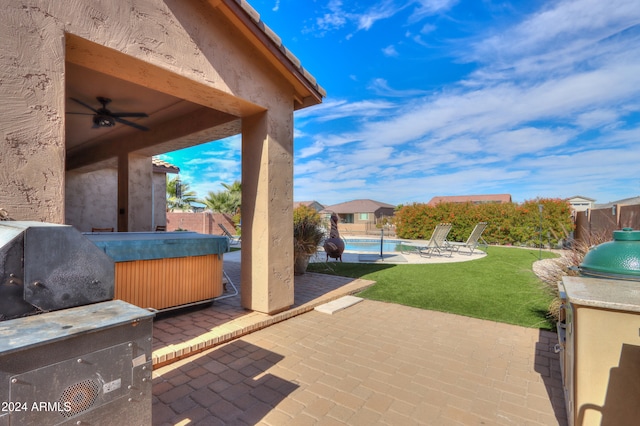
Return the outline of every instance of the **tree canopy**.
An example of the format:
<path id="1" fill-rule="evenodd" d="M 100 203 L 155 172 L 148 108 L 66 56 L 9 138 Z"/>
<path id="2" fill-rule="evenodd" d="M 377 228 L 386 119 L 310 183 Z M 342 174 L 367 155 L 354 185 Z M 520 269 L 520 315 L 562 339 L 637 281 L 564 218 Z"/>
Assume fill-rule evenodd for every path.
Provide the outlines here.
<path id="1" fill-rule="evenodd" d="M 195 191 L 190 190 L 188 182 L 181 180 L 178 175 L 174 178 L 170 178 L 167 174 L 167 183 L 166 187 L 167 197 L 167 210 L 172 211 L 176 210 L 187 211 L 192 209 L 192 203 L 198 202 Z M 179 195 L 177 188 L 178 183 L 180 184 L 181 190 Z"/>
<path id="2" fill-rule="evenodd" d="M 241 208 L 241 182 L 235 180 L 233 184 L 229 184 L 221 183 L 225 190 L 216 192 L 210 191 L 208 194 L 202 201 L 212 212 L 223 213 L 231 215 L 238 215 Z"/>

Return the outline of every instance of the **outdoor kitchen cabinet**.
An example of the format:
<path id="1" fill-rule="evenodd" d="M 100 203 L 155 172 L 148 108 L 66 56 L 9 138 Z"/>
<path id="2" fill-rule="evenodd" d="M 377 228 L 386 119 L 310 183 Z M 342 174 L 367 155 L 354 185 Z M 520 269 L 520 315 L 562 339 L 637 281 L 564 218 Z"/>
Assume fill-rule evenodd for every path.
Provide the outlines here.
<path id="1" fill-rule="evenodd" d="M 133 232 L 129 233 L 86 233 L 86 237 L 108 254 L 115 261 L 115 299 L 119 299 L 140 307 L 158 311 L 210 301 L 222 294 L 223 254 L 229 250 L 228 241 L 226 237 L 187 232 Z"/>
<path id="2" fill-rule="evenodd" d="M 634 425 L 640 423 L 640 283 L 632 281 L 581 277 L 564 277 L 559 286 L 561 295 L 564 299 L 564 322 L 559 325 L 559 345 L 569 425 Z"/>

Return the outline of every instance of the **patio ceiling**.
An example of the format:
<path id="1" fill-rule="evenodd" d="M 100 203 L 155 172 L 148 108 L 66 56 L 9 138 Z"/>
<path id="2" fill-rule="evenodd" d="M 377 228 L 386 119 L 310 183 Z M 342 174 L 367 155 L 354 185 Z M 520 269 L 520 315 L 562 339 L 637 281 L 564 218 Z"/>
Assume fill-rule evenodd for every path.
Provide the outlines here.
<path id="1" fill-rule="evenodd" d="M 135 152 L 141 155 L 153 156 L 240 133 L 240 122 L 238 117 L 165 93 L 142 86 L 71 62 L 66 62 L 65 116 L 65 134 L 68 170 L 80 168 L 84 171 L 117 166 L 117 154 L 121 152 Z M 75 98 L 96 109 L 102 107 L 96 98 L 100 96 L 113 100 L 107 107 L 111 112 L 144 112 L 150 117 L 125 119 L 148 128 L 148 132 L 118 123 L 113 127 L 93 128 L 93 112 L 71 99 Z M 72 113 L 86 113 L 89 115 L 69 114 Z M 220 124 L 216 127 L 212 127 L 216 123 Z"/>

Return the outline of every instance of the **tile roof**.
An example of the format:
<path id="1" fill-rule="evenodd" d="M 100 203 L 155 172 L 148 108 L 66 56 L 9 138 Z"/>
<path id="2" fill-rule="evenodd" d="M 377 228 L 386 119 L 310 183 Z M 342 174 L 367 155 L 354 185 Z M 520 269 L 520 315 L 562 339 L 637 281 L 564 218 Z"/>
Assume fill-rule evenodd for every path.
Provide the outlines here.
<path id="1" fill-rule="evenodd" d="M 281 38 L 269 27 L 261 20 L 260 15 L 246 0 L 234 0 L 236 4 L 240 6 L 256 25 L 283 54 L 290 62 L 302 75 L 321 96 L 326 97 L 327 94 L 325 89 L 318 84 L 314 76 L 310 73 L 301 65 L 301 61 L 288 49 L 284 45 Z"/>
<path id="2" fill-rule="evenodd" d="M 381 208 L 395 208 L 394 205 L 389 204 L 368 199 L 359 199 L 330 206 L 326 206 L 324 211 L 334 212 L 339 214 L 354 213 L 372 213 Z"/>
<path id="3" fill-rule="evenodd" d="M 152 160 L 153 171 L 163 173 L 179 173 L 180 169 L 178 167 L 171 164 L 156 157 L 153 157 Z"/>

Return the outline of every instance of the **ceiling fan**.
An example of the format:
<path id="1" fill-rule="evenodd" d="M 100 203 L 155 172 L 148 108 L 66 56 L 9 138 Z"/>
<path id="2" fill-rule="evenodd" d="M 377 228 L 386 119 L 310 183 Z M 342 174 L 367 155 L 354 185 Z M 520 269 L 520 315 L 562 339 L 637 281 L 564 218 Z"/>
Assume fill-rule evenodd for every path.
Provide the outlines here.
<path id="1" fill-rule="evenodd" d="M 101 108 L 96 109 L 85 103 L 75 98 L 71 97 L 70 99 L 94 112 L 94 114 L 73 112 L 67 112 L 68 114 L 93 115 L 93 128 L 113 127 L 117 123 L 119 123 L 127 125 L 143 131 L 148 131 L 148 128 L 133 122 L 123 119 L 123 117 L 148 117 L 147 113 L 137 112 L 112 112 L 105 107 L 111 102 L 111 99 L 103 97 L 97 97 L 96 99 L 102 104 Z"/>

